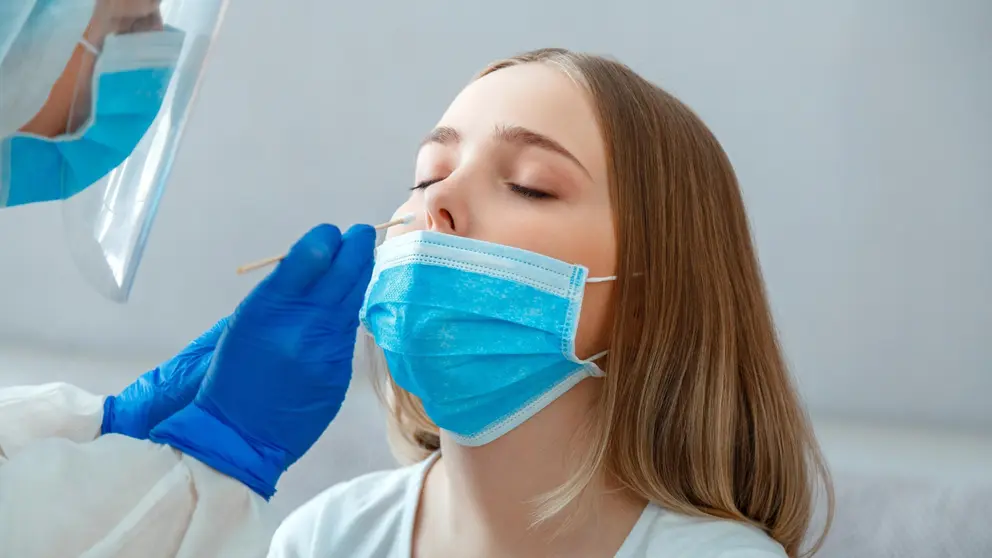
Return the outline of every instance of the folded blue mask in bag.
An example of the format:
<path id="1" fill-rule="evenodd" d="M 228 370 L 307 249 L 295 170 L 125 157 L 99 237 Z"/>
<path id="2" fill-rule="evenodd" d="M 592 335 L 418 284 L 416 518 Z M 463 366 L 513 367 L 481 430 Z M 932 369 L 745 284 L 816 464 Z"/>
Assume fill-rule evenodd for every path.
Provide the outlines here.
<path id="1" fill-rule="evenodd" d="M 183 47 L 184 33 L 172 28 L 161 31 L 144 32 L 108 36 L 96 63 L 92 83 L 92 105 L 87 122 L 75 133 L 49 138 L 23 133 L 13 135 L 0 143 L 0 207 L 11 206 L 70 198 L 100 180 L 126 160 L 154 122 L 162 106 Z"/>
<path id="2" fill-rule="evenodd" d="M 586 283 L 612 281 L 616 277 L 588 278 L 587 268 L 516 248 L 430 231 L 417 231 L 391 239 L 378 248 L 373 274 L 360 319 L 384 353 L 395 383 L 420 399 L 429 418 L 462 445 L 477 446 L 489 443 L 523 423 L 584 379 L 604 375 L 595 363 L 605 352 L 583 360 L 575 355 L 575 339 Z"/>

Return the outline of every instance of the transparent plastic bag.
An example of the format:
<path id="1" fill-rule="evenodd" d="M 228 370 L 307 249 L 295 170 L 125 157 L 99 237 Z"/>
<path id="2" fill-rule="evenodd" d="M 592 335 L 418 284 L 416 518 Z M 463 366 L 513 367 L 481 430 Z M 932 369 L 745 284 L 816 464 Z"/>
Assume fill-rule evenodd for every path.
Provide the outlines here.
<path id="1" fill-rule="evenodd" d="M 129 298 L 142 257 L 203 72 L 206 56 L 222 21 L 228 0 L 47 0 L 36 5 L 5 60 L 0 60 L 0 78 L 6 81 L 0 89 L 31 96 L 13 108 L 31 113 L 39 106 L 37 90 L 52 91 L 41 112 L 0 145 L 0 207 L 61 199 L 66 239 L 77 268 L 98 293 L 121 304 Z M 50 134 L 43 117 L 48 114 L 60 115 L 54 106 L 67 82 L 67 120 L 57 120 L 59 131 Z M 28 88 L 28 76 L 46 76 L 47 82 L 32 78 L 33 89 Z M 28 73 L 33 64 L 43 71 Z M 6 112 L 22 119 L 12 108 Z"/>

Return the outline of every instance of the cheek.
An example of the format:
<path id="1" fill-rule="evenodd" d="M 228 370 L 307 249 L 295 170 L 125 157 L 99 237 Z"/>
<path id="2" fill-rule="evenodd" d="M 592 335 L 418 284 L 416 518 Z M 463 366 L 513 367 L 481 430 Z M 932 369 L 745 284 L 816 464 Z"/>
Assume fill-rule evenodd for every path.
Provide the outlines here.
<path id="1" fill-rule="evenodd" d="M 613 227 L 611 217 L 597 214 L 584 219 L 582 226 L 569 227 L 572 235 L 566 260 L 582 264 L 589 268 L 589 277 L 601 277 L 614 275 L 616 271 L 616 246 L 613 237 Z M 586 283 L 576 340 L 576 352 L 578 357 L 587 358 L 608 348 L 612 331 L 615 285 L 613 281 L 594 283 Z"/>

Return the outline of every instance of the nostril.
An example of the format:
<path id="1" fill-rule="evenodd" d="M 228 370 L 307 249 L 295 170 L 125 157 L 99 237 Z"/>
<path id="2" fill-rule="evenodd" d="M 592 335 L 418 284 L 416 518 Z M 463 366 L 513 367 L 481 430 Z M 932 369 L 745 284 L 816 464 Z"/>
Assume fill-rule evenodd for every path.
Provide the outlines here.
<path id="1" fill-rule="evenodd" d="M 444 224 L 453 231 L 456 230 L 454 219 L 450 212 L 446 209 L 442 209 L 438 212 L 440 213 L 440 218 L 444 220 Z"/>

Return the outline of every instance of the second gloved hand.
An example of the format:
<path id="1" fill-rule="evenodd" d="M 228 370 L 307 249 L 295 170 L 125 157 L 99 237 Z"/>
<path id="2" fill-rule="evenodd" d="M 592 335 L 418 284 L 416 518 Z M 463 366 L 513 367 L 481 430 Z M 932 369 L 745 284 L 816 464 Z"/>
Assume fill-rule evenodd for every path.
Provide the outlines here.
<path id="1" fill-rule="evenodd" d="M 375 232 L 370 226 L 355 226 L 342 236 L 336 227 L 322 224 L 300 239 L 279 266 L 248 295 L 230 318 L 222 334 L 205 379 L 193 403 L 154 429 L 150 439 L 168 444 L 241 481 L 266 498 L 273 495 L 278 477 L 314 444 L 338 412 L 350 382 L 360 308 L 372 273 Z"/>
<path id="2" fill-rule="evenodd" d="M 226 326 L 228 318 L 224 318 L 171 359 L 143 375 L 117 395 L 105 398 L 104 415 L 100 434 L 121 434 L 140 439 L 146 439 L 151 429 L 165 419 L 192 402 L 208 369 L 219 338 Z"/>

